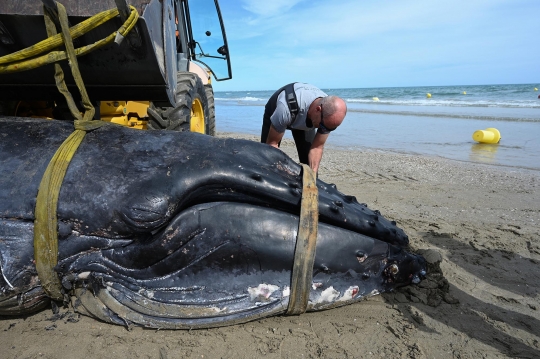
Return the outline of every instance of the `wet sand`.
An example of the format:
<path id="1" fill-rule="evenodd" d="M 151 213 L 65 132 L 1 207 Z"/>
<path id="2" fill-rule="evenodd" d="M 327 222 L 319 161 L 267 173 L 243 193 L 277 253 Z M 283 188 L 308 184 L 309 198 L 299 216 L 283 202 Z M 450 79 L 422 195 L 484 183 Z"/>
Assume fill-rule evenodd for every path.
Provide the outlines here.
<path id="1" fill-rule="evenodd" d="M 366 150 L 350 152 L 327 147 L 318 177 L 328 183 L 335 183 L 340 191 L 349 194 L 398 223 L 410 237 L 412 250 L 424 253 L 431 264 L 428 278 L 417 286 L 411 286 L 345 307 L 293 317 L 274 317 L 234 326 L 214 329 L 186 331 L 160 331 L 109 325 L 62 308 L 56 317 L 49 309 L 24 318 L 0 317 L 0 358 L 252 358 L 540 358 L 540 172 L 489 166 L 432 158 Z M 281 148 L 296 160 L 294 145 L 287 139 Z M 220 137 L 230 136 L 258 140 L 255 136 L 220 133 Z"/>

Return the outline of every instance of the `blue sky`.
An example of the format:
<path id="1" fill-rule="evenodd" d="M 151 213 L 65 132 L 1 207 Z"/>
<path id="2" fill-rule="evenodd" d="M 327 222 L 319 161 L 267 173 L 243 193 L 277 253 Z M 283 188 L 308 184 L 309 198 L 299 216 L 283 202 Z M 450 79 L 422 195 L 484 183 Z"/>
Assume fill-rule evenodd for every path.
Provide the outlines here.
<path id="1" fill-rule="evenodd" d="M 220 82 L 214 81 L 214 90 L 219 91 L 244 90 L 273 90 L 293 81 L 309 82 L 324 88 L 384 87 L 529 83 L 540 82 L 540 0 L 378 0 L 330 1 L 306 0 L 220 0 L 220 6 L 225 25 L 232 60 L 233 80 Z"/>

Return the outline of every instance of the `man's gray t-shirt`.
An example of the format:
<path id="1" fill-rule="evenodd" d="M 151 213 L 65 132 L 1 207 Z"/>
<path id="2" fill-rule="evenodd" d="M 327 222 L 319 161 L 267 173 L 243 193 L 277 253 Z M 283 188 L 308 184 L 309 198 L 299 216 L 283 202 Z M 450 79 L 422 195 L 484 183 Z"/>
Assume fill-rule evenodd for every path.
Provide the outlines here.
<path id="1" fill-rule="evenodd" d="M 301 83 L 294 83 L 294 89 L 299 109 L 295 120 L 293 123 L 286 100 L 285 91 L 282 91 L 278 96 L 276 109 L 270 118 L 273 126 L 277 132 L 282 133 L 288 128 L 300 130 L 312 130 L 314 127 L 307 127 L 306 123 L 307 113 L 312 102 L 319 97 L 325 97 L 328 95 L 311 84 Z"/>

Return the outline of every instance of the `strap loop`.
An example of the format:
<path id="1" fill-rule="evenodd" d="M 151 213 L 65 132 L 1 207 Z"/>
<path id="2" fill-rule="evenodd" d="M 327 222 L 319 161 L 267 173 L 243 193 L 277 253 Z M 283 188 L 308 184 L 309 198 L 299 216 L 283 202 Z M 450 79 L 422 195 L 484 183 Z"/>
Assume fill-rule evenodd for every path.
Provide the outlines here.
<path id="1" fill-rule="evenodd" d="M 29 70 L 52 63 L 67 59 L 68 57 L 65 51 L 51 51 L 63 44 L 63 37 L 61 33 L 46 39 L 34 45 L 20 51 L 0 57 L 0 74 Z M 105 38 L 88 45 L 75 49 L 76 56 L 83 56 L 105 45 L 112 43 L 115 39 L 117 33 L 126 36 L 135 25 L 138 19 L 139 15 L 136 9 L 130 5 L 131 12 L 129 17 L 123 25 L 116 31 Z M 118 9 L 115 8 L 98 14 L 70 28 L 69 32 L 74 40 L 118 15 Z M 48 51 L 51 52 L 38 57 L 34 57 Z"/>

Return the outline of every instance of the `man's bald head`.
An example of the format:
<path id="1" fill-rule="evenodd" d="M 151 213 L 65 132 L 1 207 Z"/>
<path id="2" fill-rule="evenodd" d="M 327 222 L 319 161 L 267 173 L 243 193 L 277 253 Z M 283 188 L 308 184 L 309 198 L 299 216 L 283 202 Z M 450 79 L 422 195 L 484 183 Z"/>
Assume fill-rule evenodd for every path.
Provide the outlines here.
<path id="1" fill-rule="evenodd" d="M 319 104 L 322 108 L 322 113 L 324 120 L 325 125 L 329 128 L 334 129 L 338 127 L 343 121 L 347 112 L 347 106 L 344 100 L 337 96 L 330 95 L 322 98 Z"/>

